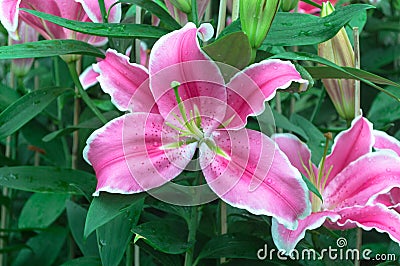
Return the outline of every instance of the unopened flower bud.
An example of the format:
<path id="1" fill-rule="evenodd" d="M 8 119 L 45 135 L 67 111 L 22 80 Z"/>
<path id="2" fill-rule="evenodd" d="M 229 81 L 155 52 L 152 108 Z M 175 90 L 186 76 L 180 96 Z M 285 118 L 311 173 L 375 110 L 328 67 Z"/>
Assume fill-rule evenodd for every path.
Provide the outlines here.
<path id="1" fill-rule="evenodd" d="M 170 1 L 174 6 L 180 10 L 185 13 L 190 13 L 191 11 L 191 1 L 189 0 L 170 0 Z"/>
<path id="2" fill-rule="evenodd" d="M 282 0 L 281 3 L 281 9 L 286 12 L 288 12 L 294 9 L 298 4 L 299 0 Z"/>
<path id="3" fill-rule="evenodd" d="M 354 80 L 348 79 L 321 79 L 339 115 L 348 121 L 350 121 L 354 118 L 355 112 L 355 84 Z M 333 38 L 318 45 L 318 55 L 340 66 L 353 67 L 355 66 L 354 59 L 354 52 L 346 32 L 343 27 Z M 322 3 L 321 17 L 325 17 L 333 12 L 334 8 L 330 2 Z"/>
<path id="4" fill-rule="evenodd" d="M 268 32 L 278 9 L 279 8 L 280 0 L 240 0 L 240 17 L 242 29 L 247 35 L 254 52 L 260 47 Z"/>

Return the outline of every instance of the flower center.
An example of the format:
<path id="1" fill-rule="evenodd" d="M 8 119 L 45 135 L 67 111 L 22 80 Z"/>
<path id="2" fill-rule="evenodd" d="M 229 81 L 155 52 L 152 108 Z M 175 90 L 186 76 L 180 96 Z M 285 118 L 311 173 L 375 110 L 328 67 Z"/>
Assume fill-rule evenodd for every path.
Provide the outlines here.
<path id="1" fill-rule="evenodd" d="M 333 167 L 332 165 L 324 175 L 325 162 L 328 151 L 329 141 L 332 140 L 332 133 L 327 133 L 323 135 L 326 137 L 325 144 L 324 152 L 318 169 L 318 173 L 314 172 L 312 163 L 310 160 L 307 167 L 303 162 L 301 162 L 303 167 L 308 175 L 311 182 L 322 196 L 323 192 L 330 173 Z M 315 193 L 312 193 L 311 201 L 312 205 L 312 211 L 315 212 L 319 211 L 321 209 L 322 201 Z"/>
<path id="2" fill-rule="evenodd" d="M 174 113 L 172 114 L 179 124 L 179 127 L 169 122 L 165 122 L 167 126 L 179 132 L 178 140 L 180 141 L 164 145 L 160 148 L 165 149 L 172 149 L 181 147 L 181 146 L 197 142 L 197 145 L 206 144 L 208 148 L 217 154 L 229 160 L 230 160 L 230 156 L 224 151 L 219 147 L 218 147 L 213 139 L 212 134 L 208 133 L 209 134 L 205 133 L 202 127 L 202 119 L 199 108 L 196 104 L 193 105 L 193 109 L 187 112 L 186 108 L 179 94 L 178 89 L 181 83 L 174 81 L 170 84 L 174 91 L 179 110 L 181 116 L 180 117 Z"/>

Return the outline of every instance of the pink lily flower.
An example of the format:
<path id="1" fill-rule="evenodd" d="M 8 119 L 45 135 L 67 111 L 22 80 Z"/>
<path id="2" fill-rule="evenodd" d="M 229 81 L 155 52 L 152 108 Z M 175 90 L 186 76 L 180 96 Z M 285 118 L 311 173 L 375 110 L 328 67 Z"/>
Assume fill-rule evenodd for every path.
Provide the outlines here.
<path id="1" fill-rule="evenodd" d="M 9 45 L 18 44 L 29 42 L 33 42 L 38 40 L 38 33 L 31 27 L 22 21 L 19 25 L 18 30 L 21 34 L 19 40 L 15 40 L 10 37 L 9 38 Z M 34 61 L 34 58 L 26 58 L 22 59 L 13 59 L 11 63 L 11 71 L 17 76 L 22 77 L 26 75 L 29 71 Z"/>
<path id="2" fill-rule="evenodd" d="M 98 83 L 97 78 L 100 74 L 93 69 L 93 63 L 92 65 L 88 67 L 83 71 L 79 77 L 80 81 L 82 85 L 85 90 L 93 86 Z M 148 66 L 149 56 L 149 50 L 144 42 L 140 42 L 140 63 L 141 65 L 146 67 Z M 129 46 L 125 53 L 125 55 L 129 57 L 131 53 L 132 46 Z M 96 59 L 99 63 L 102 59 Z"/>
<path id="3" fill-rule="evenodd" d="M 317 15 L 321 10 L 320 8 L 313 6 L 302 1 L 299 1 L 298 8 L 298 13 L 303 13 Z M 316 4 L 322 5 L 322 3 L 329 1 L 327 0 L 315 0 L 313 2 L 318 3 Z M 335 5 L 337 1 L 338 0 L 328 0 L 330 1 L 332 5 Z"/>
<path id="4" fill-rule="evenodd" d="M 102 18 L 99 6 L 97 0 L 54 0 L 45 2 L 37 0 L 0 0 L 0 21 L 9 33 L 14 39 L 18 39 L 18 34 L 17 30 L 20 19 L 32 27 L 42 35 L 46 39 L 74 39 L 84 41 L 97 46 L 103 46 L 107 41 L 108 38 L 88 35 L 72 31 L 44 20 L 20 10 L 22 8 L 31 9 L 47 13 L 67 19 L 86 22 L 102 22 Z M 109 13 L 108 20 L 110 23 L 115 22 L 119 22 L 121 18 L 121 10 L 120 3 L 111 9 Z M 115 0 L 105 0 L 105 5 L 107 10 L 117 1 Z"/>
<path id="5" fill-rule="evenodd" d="M 272 234 L 274 242 L 279 249 L 283 249 L 290 253 L 305 235 L 305 231 L 315 229 L 323 225 L 328 228 L 341 230 L 358 227 L 367 230 L 375 229 L 380 232 L 386 232 L 392 240 L 400 243 L 400 233 L 399 229 L 400 219 L 400 214 L 384 205 L 375 201 L 380 195 L 384 194 L 395 188 L 400 188 L 400 157 L 392 151 L 382 149 L 376 152 L 372 152 L 375 140 L 372 124 L 366 119 L 360 116 L 354 119 L 350 129 L 340 133 L 335 139 L 331 154 L 322 161 L 318 168 L 310 162 L 311 154 L 306 145 L 293 135 L 289 134 L 277 134 L 273 136 L 279 147 L 288 157 L 292 164 L 316 186 L 323 198 L 323 202 L 315 195 L 311 196 L 312 212 L 308 217 L 300 220 L 296 230 L 289 230 L 274 218 L 272 224 Z"/>
<path id="6" fill-rule="evenodd" d="M 278 60 L 266 60 L 250 66 L 243 71 L 238 73 L 226 85 L 218 67 L 200 48 L 197 36 L 209 38 L 213 34 L 206 34 L 212 27 L 208 24 L 197 29 L 193 23 L 189 23 L 181 29 L 170 33 L 162 37 L 154 44 L 149 61 L 149 69 L 137 64 L 130 63 L 129 58 L 110 49 L 106 53 L 106 58 L 94 66 L 99 73 L 98 80 L 103 90 L 110 95 L 117 108 L 128 113 L 111 121 L 91 135 L 84 150 L 84 158 L 95 170 L 98 182 L 94 195 L 98 195 L 101 191 L 126 194 L 137 193 L 161 186 L 179 175 L 189 163 L 198 147 L 200 167 L 209 186 L 221 199 L 233 206 L 246 209 L 255 214 L 273 215 L 283 224 L 291 228 L 297 228 L 297 219 L 309 215 L 310 211 L 307 188 L 298 171 L 293 167 L 271 139 L 259 132 L 244 128 L 248 116 L 261 113 L 264 109 L 264 102 L 272 98 L 278 89 L 285 89 L 293 82 L 299 82 L 302 90 L 307 87 L 307 81 L 302 78 L 291 63 Z"/>
<path id="7" fill-rule="evenodd" d="M 177 22 L 182 25 L 185 25 L 188 21 L 188 14 L 177 8 L 173 3 L 175 1 L 168 0 L 164 0 L 165 4 L 168 10 L 172 17 L 174 17 Z M 210 0 L 198 0 L 197 3 L 197 8 L 199 20 L 200 21 L 204 14 L 208 4 Z M 188 1 L 189 4 L 191 0 L 182 0 L 184 1 Z"/>
<path id="8" fill-rule="evenodd" d="M 375 140 L 374 149 L 380 149 L 378 150 L 387 149 L 393 151 L 400 157 L 400 141 L 393 137 L 382 131 L 374 130 L 373 135 L 374 133 Z M 384 204 L 386 206 L 395 210 L 400 213 L 400 188 L 394 188 L 389 192 L 378 196 L 375 202 Z"/>

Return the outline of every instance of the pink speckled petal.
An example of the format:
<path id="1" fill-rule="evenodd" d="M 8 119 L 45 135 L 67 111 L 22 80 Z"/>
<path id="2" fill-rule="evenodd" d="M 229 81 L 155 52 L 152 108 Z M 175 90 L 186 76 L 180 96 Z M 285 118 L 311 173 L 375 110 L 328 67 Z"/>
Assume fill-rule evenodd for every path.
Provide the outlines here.
<path id="1" fill-rule="evenodd" d="M 329 209 L 336 208 L 342 208 L 352 206 L 369 204 L 374 201 L 379 194 L 387 193 L 393 188 L 400 187 L 400 158 L 391 152 L 382 150 L 382 151 L 367 154 L 350 164 L 340 173 L 332 179 L 323 192 L 324 206 Z"/>
<path id="2" fill-rule="evenodd" d="M 228 105 L 232 107 L 231 111 L 227 111 L 224 121 L 230 120 L 233 116 L 233 119 L 227 128 L 236 129 L 243 127 L 246 123 L 247 117 L 251 115 L 258 115 L 265 109 L 264 102 L 271 99 L 275 96 L 277 89 L 285 89 L 289 87 L 292 82 L 297 82 L 301 84 L 300 90 L 306 90 L 308 82 L 302 78 L 295 68 L 293 64 L 287 61 L 283 61 L 276 59 L 272 60 L 265 60 L 252 65 L 235 75 L 227 85 L 227 99 Z"/>
<path id="3" fill-rule="evenodd" d="M 287 254 L 291 253 L 301 239 L 302 240 L 305 236 L 306 230 L 311 230 L 319 228 L 326 220 L 328 218 L 333 221 L 337 221 L 340 217 L 338 214 L 332 211 L 322 211 L 320 212 L 312 213 L 304 219 L 298 221 L 298 226 L 296 230 L 290 230 L 286 228 L 281 224 L 274 218 L 272 220 L 271 232 L 273 240 L 277 248 L 280 249 L 285 250 Z"/>
<path id="4" fill-rule="evenodd" d="M 356 160 L 363 155 L 368 153 L 372 151 L 372 146 L 374 142 L 374 138 L 372 132 L 372 124 L 365 118 L 359 116 L 352 121 L 352 125 L 349 129 L 338 134 L 335 139 L 332 148 L 331 154 L 326 157 L 325 166 L 323 170 L 325 176 L 332 166 L 332 169 L 326 182 L 327 186 L 331 182 L 334 177 L 344 169 L 347 165 Z"/>
<path id="5" fill-rule="evenodd" d="M 93 70 L 93 66 L 89 66 L 83 71 L 79 77 L 81 83 L 84 89 L 86 90 L 91 87 L 98 83 L 97 78 L 99 75 L 98 73 Z"/>
<path id="6" fill-rule="evenodd" d="M 0 20 L 3 25 L 7 31 L 11 32 L 15 32 L 17 30 L 18 24 L 19 7 L 21 0 L 0 0 Z"/>
<path id="7" fill-rule="evenodd" d="M 74 1 L 80 3 L 88 16 L 92 21 L 98 23 L 103 22 L 103 21 L 98 1 L 94 0 L 76 0 Z M 111 23 L 116 23 L 120 22 L 121 18 L 121 4 L 118 4 L 113 6 L 108 15 L 108 22 Z M 108 12 L 112 4 L 113 4 L 118 1 L 114 0 L 104 0 L 104 1 L 107 13 Z"/>
<path id="8" fill-rule="evenodd" d="M 388 149 L 392 150 L 398 154 L 400 157 L 400 141 L 393 137 L 389 135 L 385 132 L 376 130 L 373 130 L 373 134 L 375 138 L 375 142 L 373 146 L 376 149 Z"/>
<path id="9" fill-rule="evenodd" d="M 297 225 L 297 219 L 310 215 L 311 209 L 307 188 L 299 173 L 290 163 L 287 157 L 281 152 L 273 141 L 261 133 L 253 130 L 242 129 L 231 131 L 220 130 L 214 134 L 215 143 L 230 156 L 230 159 L 213 153 L 204 143 L 200 147 L 200 164 L 207 182 L 213 191 L 222 199 L 232 206 L 245 209 L 257 215 L 270 215 L 289 228 L 295 229 Z"/>

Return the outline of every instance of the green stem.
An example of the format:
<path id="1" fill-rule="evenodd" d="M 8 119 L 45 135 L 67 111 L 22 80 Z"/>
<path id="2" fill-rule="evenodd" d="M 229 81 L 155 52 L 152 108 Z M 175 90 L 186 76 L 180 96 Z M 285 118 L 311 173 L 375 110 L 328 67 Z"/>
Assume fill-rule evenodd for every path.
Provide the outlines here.
<path id="1" fill-rule="evenodd" d="M 133 244 L 130 242 L 127 247 L 126 252 L 126 266 L 130 266 L 135 265 L 134 262 L 134 258 L 133 254 L 134 256 Z"/>
<path id="2" fill-rule="evenodd" d="M 191 212 L 190 219 L 188 225 L 188 231 L 189 229 L 188 237 L 188 241 L 189 245 L 191 245 L 189 249 L 186 251 L 185 258 L 185 266 L 192 266 L 193 264 L 194 246 L 196 238 L 196 234 L 198 223 L 197 225 L 198 215 L 198 206 L 192 206 L 191 208 Z"/>
<path id="3" fill-rule="evenodd" d="M 104 116 L 97 108 L 92 101 L 84 89 L 81 83 L 80 82 L 79 77 L 76 70 L 74 62 L 70 62 L 69 64 L 68 62 L 68 68 L 72 78 L 77 88 L 79 93 L 83 100 L 86 104 L 99 119 L 104 125 L 108 122 L 106 118 Z"/>
<path id="4" fill-rule="evenodd" d="M 322 90 L 318 99 L 318 101 L 316 105 L 310 118 L 310 122 L 312 122 L 313 123 L 316 116 L 316 115 L 320 109 L 323 101 L 325 99 L 326 91 L 327 90 L 323 89 Z"/>
<path id="5" fill-rule="evenodd" d="M 216 37 L 217 39 L 219 35 L 225 27 L 226 19 L 226 0 L 222 0 L 220 1 L 219 10 L 218 21 L 217 28 Z"/>
<path id="6" fill-rule="evenodd" d="M 104 23 L 107 23 L 108 21 L 107 11 L 105 5 L 104 0 L 98 0 L 99 5 L 102 17 Z"/>
<path id="7" fill-rule="evenodd" d="M 193 23 L 198 27 L 199 25 L 199 21 L 197 5 L 197 0 L 191 0 L 191 18 Z"/>

